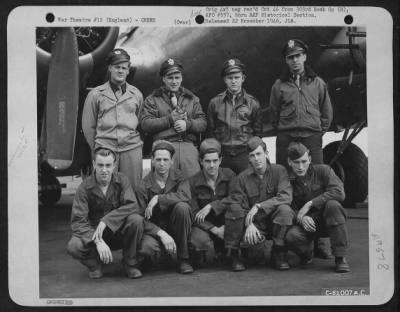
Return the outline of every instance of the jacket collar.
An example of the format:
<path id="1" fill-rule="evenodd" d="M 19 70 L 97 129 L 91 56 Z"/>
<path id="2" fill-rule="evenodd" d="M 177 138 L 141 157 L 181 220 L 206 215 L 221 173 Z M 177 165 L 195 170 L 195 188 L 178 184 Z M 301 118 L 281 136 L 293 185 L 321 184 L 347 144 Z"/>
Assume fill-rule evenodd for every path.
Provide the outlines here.
<path id="1" fill-rule="evenodd" d="M 247 170 L 246 172 L 248 176 L 253 175 L 254 175 L 258 176 L 253 167 L 253 166 L 250 165 Z M 271 164 L 269 160 L 267 158 L 267 166 L 266 170 L 264 174 L 264 176 L 268 175 L 271 170 Z"/>
<path id="2" fill-rule="evenodd" d="M 102 195 L 102 193 L 100 189 L 100 184 L 97 182 L 95 174 L 95 170 L 93 170 L 92 174 L 88 177 L 87 188 L 92 190 L 92 192 L 97 193 L 100 195 Z M 116 184 L 121 185 L 121 181 L 120 174 L 118 173 L 113 173 L 112 176 L 109 186 L 109 188 L 114 186 Z"/>
<path id="3" fill-rule="evenodd" d="M 181 86 L 178 91 L 177 94 L 178 97 L 181 96 L 191 99 L 194 97 L 194 94 L 189 90 Z M 170 91 L 164 86 L 161 87 L 153 91 L 153 95 L 157 97 L 162 97 L 164 93 L 169 99 L 169 95 Z"/>
<path id="4" fill-rule="evenodd" d="M 207 182 L 207 180 L 203 171 L 204 170 L 200 170 L 197 174 L 195 174 L 193 179 L 194 181 L 194 186 L 199 186 L 208 185 Z M 230 179 L 226 173 L 225 171 L 220 168 L 219 167 L 218 174 L 218 175 L 216 183 L 217 184 L 222 181 L 229 181 Z"/>
<path id="5" fill-rule="evenodd" d="M 305 66 L 304 77 L 311 79 L 314 79 L 317 75 L 308 65 Z M 285 81 L 290 81 L 291 79 L 291 74 L 288 68 L 287 67 L 286 71 L 281 74 L 280 79 L 280 80 Z"/>
<path id="6" fill-rule="evenodd" d="M 180 180 L 182 180 L 180 172 L 176 170 L 170 169 L 168 177 L 165 185 L 164 192 L 164 193 L 168 193 Z M 151 170 L 148 174 L 143 181 L 146 189 L 150 189 L 154 192 L 157 193 L 160 188 L 156 181 L 155 176 L 154 170 L 152 168 Z"/>
<path id="7" fill-rule="evenodd" d="M 248 94 L 247 93 L 245 90 L 245 89 L 242 88 L 241 92 L 238 95 L 237 93 L 237 98 L 243 98 L 243 102 L 247 104 L 247 100 L 246 99 Z M 233 96 L 228 90 L 226 90 L 222 93 L 224 97 L 225 100 L 225 98 L 231 100 L 232 100 Z"/>

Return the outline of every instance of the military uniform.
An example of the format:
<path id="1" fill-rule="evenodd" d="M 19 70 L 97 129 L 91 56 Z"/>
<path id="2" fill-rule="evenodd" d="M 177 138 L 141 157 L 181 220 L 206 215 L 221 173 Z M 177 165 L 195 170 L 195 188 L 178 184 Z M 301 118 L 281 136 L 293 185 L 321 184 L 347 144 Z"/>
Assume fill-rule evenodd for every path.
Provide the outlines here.
<path id="1" fill-rule="evenodd" d="M 293 200 L 292 207 L 297 211 L 301 209 L 307 202 L 312 201 L 312 207 L 307 214 L 313 219 L 316 225 L 316 232 L 308 232 L 300 225 L 296 225 L 291 228 L 287 235 L 287 240 L 288 246 L 300 255 L 310 258 L 312 257 L 312 241 L 315 237 L 324 236 L 329 236 L 331 241 L 331 246 L 333 255 L 342 257 L 346 256 L 348 243 L 346 223 L 346 214 L 344 209 L 340 203 L 344 200 L 345 196 L 343 185 L 330 166 L 321 164 L 323 165 L 310 165 L 306 174 L 304 177 L 299 177 L 292 170 L 289 175 L 293 190 Z M 295 149 L 300 150 L 301 145 L 297 144 L 291 144 L 288 149 Z M 291 157 L 300 157 L 307 151 L 302 147 L 301 152 Z"/>
<path id="2" fill-rule="evenodd" d="M 154 177 L 154 170 L 145 176 L 143 180 L 136 189 L 136 194 L 142 215 L 144 215 L 144 211 L 151 199 L 158 194 L 158 204 L 154 207 L 152 216 L 149 222 L 164 230 L 172 236 L 176 242 L 178 259 L 189 259 L 188 241 L 191 230 L 192 221 L 191 210 L 189 205 L 190 197 L 190 191 L 188 182 L 183 177 L 181 172 L 171 169 L 164 189 L 159 186 Z M 158 230 L 154 230 L 153 234 L 145 235 L 142 245 L 141 251 L 147 258 L 156 259 L 157 257 L 156 253 L 160 252 L 162 248 L 155 235 Z"/>
<path id="3" fill-rule="evenodd" d="M 204 113 L 200 104 L 199 98 L 186 88 L 180 87 L 177 93 L 172 93 L 165 87 L 161 87 L 153 91 L 145 100 L 141 116 L 141 126 L 144 132 L 151 135 L 154 141 L 161 139 L 171 142 L 175 149 L 174 168 L 182 171 L 185 177 L 189 177 L 200 169 L 198 162 L 198 152 L 194 144 L 195 144 L 199 135 L 206 130 L 206 118 Z M 186 131 L 182 133 L 178 133 L 175 129 L 171 113 L 176 110 L 186 113 Z M 161 68 L 160 75 L 163 76 L 168 74 L 174 70 L 181 72 L 182 68 L 180 64 L 170 58 L 169 60 L 163 63 Z M 172 101 L 172 97 L 176 98 L 176 103 Z"/>
<path id="4" fill-rule="evenodd" d="M 266 235 L 271 236 L 275 245 L 284 247 L 285 243 L 284 239 L 287 231 L 293 222 L 294 213 L 290 206 L 292 198 L 292 189 L 285 168 L 279 165 L 269 163 L 267 170 L 262 179 L 257 175 L 252 167 L 245 170 L 235 179 L 230 196 L 234 202 L 229 207 L 225 215 L 226 220 L 225 225 L 225 245 L 227 248 L 238 249 L 245 230 L 244 220 L 247 213 L 256 203 L 260 205 L 259 211 L 254 218 L 254 223 L 261 232 Z"/>
<path id="5" fill-rule="evenodd" d="M 123 260 L 126 265 L 130 266 L 134 266 L 138 263 L 137 256 L 137 250 L 140 246 L 144 230 L 144 220 L 139 214 L 139 209 L 137 203 L 136 197 L 126 176 L 121 173 L 113 173 L 113 175 L 106 194 L 103 194 L 93 172 L 91 176 L 87 177 L 80 185 L 75 195 L 72 208 L 71 219 L 72 237 L 67 246 L 68 253 L 90 269 L 100 265 L 100 260 L 95 243 L 91 240 L 100 221 L 106 223 L 106 228 L 103 234 L 103 239 L 112 250 L 117 249 L 123 249 Z"/>
<path id="6" fill-rule="evenodd" d="M 208 120 L 208 125 L 207 136 L 216 138 L 222 144 L 222 167 L 227 167 L 231 169 L 237 174 L 247 168 L 248 164 L 248 155 L 246 145 L 249 139 L 253 136 L 260 136 L 262 129 L 262 116 L 259 101 L 253 96 L 242 89 L 238 95 L 234 96 L 227 90 L 214 97 L 209 103 L 207 116 Z M 230 74 L 238 72 L 244 72 L 244 66 L 237 58 L 224 62 L 221 74 L 223 77 Z"/>
<path id="7" fill-rule="evenodd" d="M 129 177 L 131 185 L 134 186 L 138 184 L 142 178 L 142 149 L 143 143 L 137 129 L 139 124 L 138 117 L 143 101 L 143 95 L 137 88 L 125 82 L 118 91 L 117 86 L 108 81 L 90 91 L 85 101 L 82 117 L 82 129 L 86 139 L 92 151 L 99 146 L 111 149 L 117 154 L 117 170 L 122 172 Z M 107 64 L 116 64 L 129 61 L 129 56 L 125 51 L 118 54 L 115 52 L 123 49 L 116 49 L 110 54 Z M 122 92 L 119 96 L 118 92 Z"/>
<path id="8" fill-rule="evenodd" d="M 207 182 L 203 171 L 200 171 L 191 177 L 189 179 L 192 200 L 191 201 L 192 215 L 194 216 L 204 207 L 209 203 L 211 206 L 211 211 L 202 224 L 193 224 L 190 240 L 191 245 L 195 251 L 206 251 L 214 248 L 214 242 L 219 243 L 215 236 L 211 234 L 210 230 L 215 226 L 221 227 L 225 222 L 225 214 L 228 203 L 225 198 L 229 195 L 231 181 L 236 177 L 234 172 L 228 168 L 224 168 L 220 167 L 218 171 L 218 176 L 215 185 L 215 190 L 212 189 Z"/>
<path id="9" fill-rule="evenodd" d="M 323 163 L 322 146 L 322 136 L 329 129 L 332 119 L 333 112 L 326 84 L 311 68 L 305 66 L 305 71 L 296 77 L 292 75 L 289 70 L 282 75 L 272 86 L 270 97 L 270 105 L 272 112 L 273 122 L 273 126 L 277 132 L 276 147 L 276 162 L 283 165 L 287 166 L 287 151 L 289 143 L 295 141 L 303 143 L 309 150 L 314 164 L 318 164 Z M 299 40 L 290 40 L 283 48 L 282 53 L 285 57 L 297 53 L 307 53 L 308 49 L 307 45 L 303 42 Z"/>

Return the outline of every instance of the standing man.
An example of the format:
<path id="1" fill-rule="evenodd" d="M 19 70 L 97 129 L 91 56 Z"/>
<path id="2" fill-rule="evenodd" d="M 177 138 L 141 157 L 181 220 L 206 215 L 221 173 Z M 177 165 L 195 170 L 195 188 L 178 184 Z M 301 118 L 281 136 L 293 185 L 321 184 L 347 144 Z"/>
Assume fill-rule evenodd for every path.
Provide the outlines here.
<path id="1" fill-rule="evenodd" d="M 200 168 L 198 162 L 198 151 L 195 146 L 198 137 L 202 132 L 206 130 L 206 118 L 204 113 L 200 104 L 199 98 L 190 91 L 182 87 L 183 75 L 183 66 L 176 60 L 171 58 L 162 63 L 160 73 L 164 85 L 154 91 L 146 98 L 144 102 L 141 120 L 141 126 L 144 132 L 152 135 L 154 141 L 163 139 L 171 142 L 175 150 L 174 168 L 181 170 L 186 178 L 196 173 Z"/>
<path id="2" fill-rule="evenodd" d="M 152 170 L 149 174 L 145 176 L 136 191 L 137 196 L 140 208 L 144 217 L 159 228 L 156 235 L 146 235 L 141 249 L 147 258 L 156 259 L 155 253 L 161 250 L 158 240 L 160 239 L 168 253 L 177 253 L 179 264 L 179 272 L 183 274 L 188 274 L 193 272 L 193 268 L 189 262 L 189 256 L 188 241 L 191 230 L 192 222 L 191 209 L 189 205 L 190 197 L 190 190 L 188 182 L 184 179 L 182 173 L 172 168 L 175 150 L 171 143 L 163 140 L 159 140 L 153 143 L 152 154 Z"/>
<path id="3" fill-rule="evenodd" d="M 126 82 L 130 67 L 130 56 L 124 49 L 116 49 L 111 51 L 106 61 L 110 75 L 110 80 L 90 91 L 85 101 L 82 118 L 82 128 L 86 139 L 92 151 L 99 147 L 105 147 L 114 151 L 117 155 L 116 170 L 121 172 L 128 176 L 130 183 L 134 188 L 142 178 L 142 149 L 143 143 L 137 130 L 138 124 L 138 114 L 141 108 L 143 101 L 142 93 L 136 88 Z"/>
<path id="4" fill-rule="evenodd" d="M 312 245 L 313 241 L 316 237 L 328 235 L 331 241 L 332 253 L 335 257 L 336 272 L 350 272 L 350 267 L 346 260 L 348 240 L 345 211 L 340 203 L 345 197 L 343 184 L 328 165 L 321 164 L 317 165 L 312 165 L 312 159 L 309 151 L 302 143 L 290 143 L 288 150 L 288 163 L 291 169 L 289 175 L 293 188 L 293 207 L 297 213 L 297 225 L 293 226 L 289 231 L 286 238 L 288 246 L 299 255 L 303 262 L 308 263 L 312 261 L 313 253 Z"/>
<path id="5" fill-rule="evenodd" d="M 307 58 L 308 47 L 303 41 L 296 39 L 288 41 L 281 50 L 289 69 L 273 84 L 270 97 L 270 105 L 273 115 L 273 126 L 277 132 L 276 145 L 276 162 L 288 167 L 287 160 L 287 152 L 289 143 L 294 141 L 303 143 L 310 151 L 314 164 L 319 164 L 323 163 L 322 145 L 322 136 L 329 129 L 332 119 L 332 108 L 326 84 L 312 69 L 305 65 Z"/>
<path id="6" fill-rule="evenodd" d="M 254 136 L 261 136 L 262 124 L 262 118 L 259 101 L 254 97 L 246 92 L 242 86 L 245 80 L 245 66 L 239 59 L 231 59 L 224 62 L 221 73 L 227 89 L 213 98 L 209 103 L 207 116 L 208 120 L 208 136 L 214 137 L 222 144 L 222 161 L 221 166 L 231 168 L 237 175 L 248 167 L 248 154 L 246 145 L 249 139 Z"/>
<path id="7" fill-rule="evenodd" d="M 232 201 L 225 215 L 225 247 L 229 249 L 232 257 L 232 270 L 237 271 L 245 269 L 239 254 L 239 247 L 242 240 L 249 245 L 254 245 L 263 240 L 267 235 L 272 236 L 273 244 L 271 255 L 272 264 L 279 270 L 286 270 L 290 268 L 286 258 L 285 237 L 287 232 L 294 220 L 295 214 L 290 205 L 292 198 L 292 190 L 286 170 L 283 166 L 270 163 L 267 148 L 265 143 L 260 137 L 252 137 L 248 143 L 249 162 L 251 166 L 240 174 L 235 181 L 230 197 Z"/>
<path id="8" fill-rule="evenodd" d="M 123 261 L 127 276 L 131 278 L 140 278 L 142 274 L 138 267 L 136 255 L 143 236 L 143 219 L 139 214 L 136 198 L 127 177 L 121 173 L 113 172 L 116 165 L 116 156 L 114 152 L 105 148 L 98 148 L 94 151 L 93 162 L 94 172 L 82 182 L 77 191 L 73 202 L 71 219 L 72 237 L 67 246 L 68 253 L 78 260 L 89 269 L 89 278 L 102 278 L 102 266 L 113 262 L 113 256 L 111 250 L 123 248 Z"/>
<path id="9" fill-rule="evenodd" d="M 221 161 L 221 144 L 214 138 L 204 139 L 200 146 L 200 162 L 202 169 L 197 173 L 189 178 L 192 199 L 191 204 L 194 221 L 190 238 L 190 243 L 194 250 L 196 256 L 205 255 L 206 252 L 214 249 L 216 253 L 223 248 L 224 242 L 224 234 L 225 214 L 227 207 L 227 203 L 225 199 L 229 194 L 231 181 L 236 177 L 232 169 L 220 167 Z"/>

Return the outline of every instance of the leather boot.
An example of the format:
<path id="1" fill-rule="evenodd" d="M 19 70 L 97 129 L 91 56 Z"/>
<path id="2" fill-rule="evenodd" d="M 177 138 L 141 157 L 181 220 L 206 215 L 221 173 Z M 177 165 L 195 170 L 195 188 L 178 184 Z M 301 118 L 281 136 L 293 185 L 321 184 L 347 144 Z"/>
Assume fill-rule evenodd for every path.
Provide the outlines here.
<path id="1" fill-rule="evenodd" d="M 232 250 L 231 253 L 231 262 L 232 260 L 231 267 L 232 271 L 237 272 L 243 271 L 247 269 L 246 268 L 243 263 L 238 250 Z"/>
<path id="2" fill-rule="evenodd" d="M 335 257 L 335 268 L 336 272 L 341 273 L 345 273 L 350 271 L 350 267 L 345 257 Z"/>
<path id="3" fill-rule="evenodd" d="M 274 245 L 272 246 L 271 255 L 271 260 L 273 265 L 276 269 L 281 270 L 281 271 L 290 269 L 290 267 L 287 261 L 287 253 L 284 247 L 282 246 L 278 246 Z"/>

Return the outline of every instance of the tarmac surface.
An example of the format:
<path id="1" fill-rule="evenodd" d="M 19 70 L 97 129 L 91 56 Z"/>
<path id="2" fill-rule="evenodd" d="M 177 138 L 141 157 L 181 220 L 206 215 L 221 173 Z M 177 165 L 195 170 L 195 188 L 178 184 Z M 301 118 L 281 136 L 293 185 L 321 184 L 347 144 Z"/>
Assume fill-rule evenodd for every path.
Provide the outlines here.
<path id="1" fill-rule="evenodd" d="M 66 246 L 71 234 L 69 221 L 74 191 L 81 180 L 69 177 L 60 182 L 68 184 L 59 202 L 53 207 L 39 207 L 39 251 L 40 283 L 39 288 L 40 298 L 115 298 L 192 297 L 267 296 L 302 296 L 306 295 L 321 296 L 326 289 L 343 288 L 361 289 L 368 293 L 369 289 L 368 217 L 368 208 L 348 208 L 349 254 L 347 258 L 351 266 L 351 273 L 335 273 L 333 259 L 326 260 L 314 258 L 313 263 L 306 266 L 300 264 L 296 255 L 289 253 L 290 270 L 281 272 L 273 269 L 269 264 L 270 241 L 266 243 L 263 249 L 257 249 L 251 253 L 246 272 L 231 272 L 227 264 L 216 261 L 210 261 L 190 275 L 182 275 L 176 272 L 176 264 L 167 260 L 162 266 L 144 272 L 144 277 L 136 280 L 126 279 L 121 263 L 121 251 L 114 251 L 114 262 L 104 267 L 104 278 L 97 280 L 89 280 L 87 269 L 66 253 Z"/>

